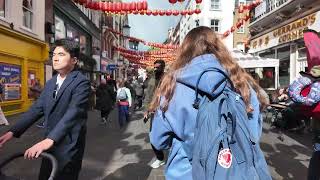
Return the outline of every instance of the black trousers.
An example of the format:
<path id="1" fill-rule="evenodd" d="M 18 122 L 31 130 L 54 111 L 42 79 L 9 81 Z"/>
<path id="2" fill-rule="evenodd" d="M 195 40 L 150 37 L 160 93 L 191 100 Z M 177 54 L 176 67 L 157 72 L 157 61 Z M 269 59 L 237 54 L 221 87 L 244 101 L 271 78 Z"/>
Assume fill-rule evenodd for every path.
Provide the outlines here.
<path id="1" fill-rule="evenodd" d="M 102 119 L 103 117 L 107 120 L 109 115 L 111 111 L 111 109 L 104 109 L 102 110 L 101 111 L 101 115 Z"/>
<path id="2" fill-rule="evenodd" d="M 55 180 L 78 180 L 78 177 L 81 169 L 81 165 L 82 161 L 75 161 L 69 163 L 64 167 L 61 169 L 59 169 L 54 179 Z M 46 159 L 43 159 L 41 165 L 39 177 L 39 180 L 47 180 L 49 179 L 52 168 L 52 166 L 50 161 Z"/>

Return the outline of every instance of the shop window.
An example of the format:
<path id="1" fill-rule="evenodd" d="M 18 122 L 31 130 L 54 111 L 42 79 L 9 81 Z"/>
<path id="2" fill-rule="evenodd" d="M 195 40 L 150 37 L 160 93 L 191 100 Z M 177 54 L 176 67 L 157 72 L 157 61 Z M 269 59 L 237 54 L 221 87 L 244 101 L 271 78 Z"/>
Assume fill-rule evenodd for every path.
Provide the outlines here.
<path id="1" fill-rule="evenodd" d="M 32 29 L 33 19 L 33 7 L 32 0 L 23 0 L 23 8 L 22 6 L 23 12 L 23 26 L 28 27 L 26 28 Z"/>
<path id="2" fill-rule="evenodd" d="M 244 43 L 242 42 L 238 42 L 237 45 L 236 49 L 237 47 L 237 49 L 242 51 L 243 53 L 245 48 L 244 46 Z"/>
<path id="3" fill-rule="evenodd" d="M 66 38 L 66 28 L 65 24 L 63 20 L 57 16 L 55 16 L 55 39 L 57 40 L 61 39 Z"/>
<path id="4" fill-rule="evenodd" d="M 5 17 L 5 4 L 6 6 L 5 0 L 0 0 L 0 17 Z"/>
<path id="5" fill-rule="evenodd" d="M 256 81 L 262 88 L 267 89 L 275 89 L 275 68 L 273 67 L 265 67 L 263 68 L 246 68 L 246 70 Z"/>
<path id="6" fill-rule="evenodd" d="M 279 59 L 279 79 L 280 87 L 286 87 L 289 85 L 290 81 L 290 46 L 287 46 L 277 49 L 277 57 L 275 58 Z"/>
<path id="7" fill-rule="evenodd" d="M 216 32 L 220 32 L 220 21 L 215 19 L 212 19 L 211 22 L 211 29 Z"/>
<path id="8" fill-rule="evenodd" d="M 211 10 L 219 10 L 221 9 L 220 5 L 221 7 L 220 0 L 211 0 Z"/>
<path id="9" fill-rule="evenodd" d="M 2 90 L 1 99 L 5 101 L 13 100 L 17 100 L 21 99 L 21 66 L 8 64 L 0 63 L 0 83 L 1 87 L 0 87 Z"/>
<path id="10" fill-rule="evenodd" d="M 37 78 L 36 73 L 36 71 L 34 70 L 29 70 L 28 73 L 28 98 L 31 99 L 37 99 L 39 97 L 42 90 L 42 87 L 41 87 L 39 78 Z"/>

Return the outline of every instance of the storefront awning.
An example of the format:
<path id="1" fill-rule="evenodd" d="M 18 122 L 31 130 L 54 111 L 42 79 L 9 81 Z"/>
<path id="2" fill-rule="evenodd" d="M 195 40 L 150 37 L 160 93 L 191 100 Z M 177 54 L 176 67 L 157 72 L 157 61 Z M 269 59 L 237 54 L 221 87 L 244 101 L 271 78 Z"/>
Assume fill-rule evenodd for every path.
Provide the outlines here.
<path id="1" fill-rule="evenodd" d="M 233 58 L 235 58 L 240 66 L 243 68 L 248 68 L 267 67 L 279 67 L 279 61 L 278 59 L 264 58 L 258 56 L 254 56 L 250 54 L 242 52 L 243 51 L 238 50 L 234 50 L 230 53 L 232 53 Z"/>

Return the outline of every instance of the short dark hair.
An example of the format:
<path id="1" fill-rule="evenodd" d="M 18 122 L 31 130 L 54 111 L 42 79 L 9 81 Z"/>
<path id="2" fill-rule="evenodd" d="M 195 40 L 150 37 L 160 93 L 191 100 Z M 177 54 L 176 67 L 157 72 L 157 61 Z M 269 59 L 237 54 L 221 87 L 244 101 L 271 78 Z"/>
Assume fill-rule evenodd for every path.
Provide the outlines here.
<path id="1" fill-rule="evenodd" d="M 155 61 L 154 60 L 154 64 L 159 64 L 163 67 L 165 67 L 165 61 L 160 59 Z"/>
<path id="2" fill-rule="evenodd" d="M 79 45 L 78 43 L 71 39 L 60 39 L 55 41 L 54 48 L 57 48 L 55 47 L 60 46 L 64 48 L 64 50 L 68 52 L 72 58 L 77 57 L 75 58 L 79 59 L 80 50 Z"/>

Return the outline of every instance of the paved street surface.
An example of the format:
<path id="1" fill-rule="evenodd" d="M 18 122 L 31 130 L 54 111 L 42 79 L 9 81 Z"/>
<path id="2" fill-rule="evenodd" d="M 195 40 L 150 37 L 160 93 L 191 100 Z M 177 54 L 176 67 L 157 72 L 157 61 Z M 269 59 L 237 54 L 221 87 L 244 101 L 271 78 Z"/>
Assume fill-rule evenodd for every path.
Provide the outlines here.
<path id="1" fill-rule="evenodd" d="M 133 114 L 130 124 L 123 129 L 120 130 L 117 123 L 117 112 L 113 111 L 110 116 L 112 122 L 107 125 L 101 125 L 98 111 L 89 111 L 87 142 L 83 166 L 79 180 L 163 180 L 163 168 L 157 169 L 152 169 L 147 165 L 153 159 L 153 153 L 149 144 L 148 133 L 149 126 L 144 124 L 142 120 L 143 113 L 139 111 Z M 273 178 L 277 180 L 284 180 L 288 179 L 301 180 L 306 179 L 307 169 L 309 159 L 312 152 L 310 134 L 306 133 L 302 134 L 285 133 L 283 142 L 278 138 L 279 134 L 276 130 L 272 130 L 267 124 L 265 124 L 263 137 L 261 142 L 261 146 L 267 158 Z M 9 175 L 22 178 L 26 180 L 36 180 L 40 163 L 39 159 L 31 161 L 19 159 L 14 161 L 4 169 L 2 171 Z M 0 161 L 11 154 L 17 152 L 22 151 L 29 147 L 34 143 L 41 139 L 41 129 L 37 127 L 33 126 L 20 139 L 16 139 L 10 142 L 4 149 L 0 151 Z M 13 125 L 18 117 L 18 116 L 12 116 L 8 118 Z M 1 134 L 7 130 L 7 127 L 0 127 Z"/>

